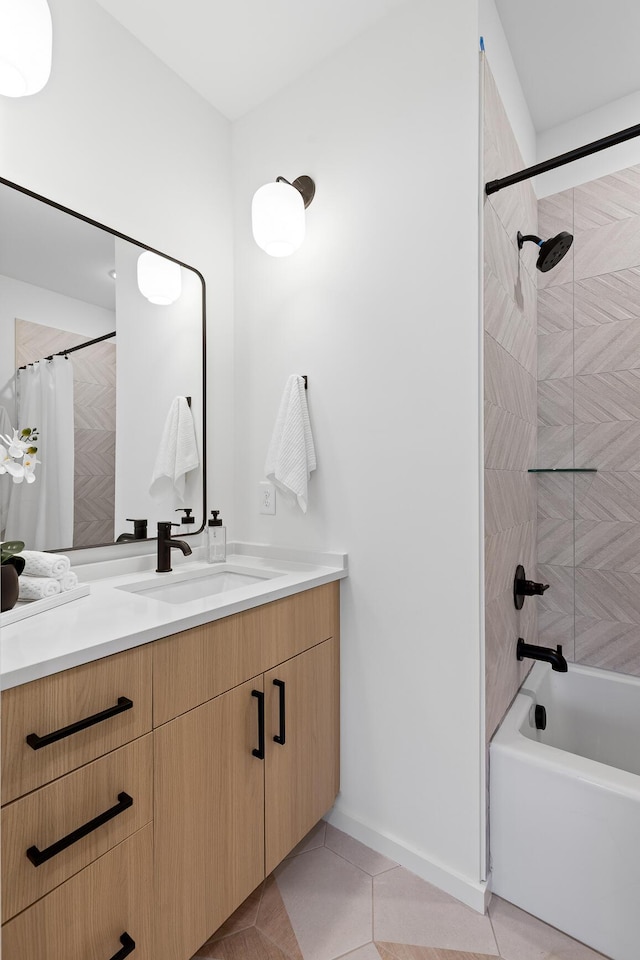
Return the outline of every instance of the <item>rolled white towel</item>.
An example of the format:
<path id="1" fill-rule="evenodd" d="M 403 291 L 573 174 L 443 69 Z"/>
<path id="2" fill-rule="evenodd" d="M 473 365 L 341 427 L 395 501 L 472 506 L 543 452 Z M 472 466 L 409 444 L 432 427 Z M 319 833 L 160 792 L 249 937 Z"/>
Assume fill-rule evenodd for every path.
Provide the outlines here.
<path id="1" fill-rule="evenodd" d="M 61 587 L 62 592 L 66 592 L 75 588 L 78 584 L 78 578 L 76 572 L 70 571 L 62 577 L 58 579 Z"/>
<path id="2" fill-rule="evenodd" d="M 24 550 L 20 555 L 25 559 L 25 565 L 23 573 L 30 577 L 38 577 L 59 579 L 69 572 L 70 568 L 70 561 L 68 556 L 37 551 Z"/>
<path id="3" fill-rule="evenodd" d="M 61 584 L 57 579 L 51 578 L 27 576 L 21 575 L 19 578 L 19 600 L 37 600 L 57 595 L 61 592 Z"/>

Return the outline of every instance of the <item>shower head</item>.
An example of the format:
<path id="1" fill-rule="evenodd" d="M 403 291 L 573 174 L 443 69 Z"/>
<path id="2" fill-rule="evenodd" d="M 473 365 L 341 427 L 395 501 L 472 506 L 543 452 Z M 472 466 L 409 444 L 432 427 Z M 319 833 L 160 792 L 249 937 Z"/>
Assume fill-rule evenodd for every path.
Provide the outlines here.
<path id="1" fill-rule="evenodd" d="M 555 267 L 566 254 L 571 246 L 573 241 L 573 236 L 567 232 L 562 232 L 555 236 L 545 241 L 534 235 L 529 235 L 523 236 L 519 230 L 517 236 L 518 248 L 521 249 L 525 241 L 531 241 L 535 243 L 539 246 L 540 250 L 536 266 L 539 271 L 543 272 L 547 272 Z"/>

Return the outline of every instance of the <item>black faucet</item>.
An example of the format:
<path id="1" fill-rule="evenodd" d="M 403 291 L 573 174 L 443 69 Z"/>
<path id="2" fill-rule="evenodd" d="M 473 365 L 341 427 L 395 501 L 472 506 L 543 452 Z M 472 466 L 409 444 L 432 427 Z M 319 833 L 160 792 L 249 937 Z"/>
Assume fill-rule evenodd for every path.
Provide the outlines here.
<path id="1" fill-rule="evenodd" d="M 568 667 L 567 662 L 562 653 L 562 646 L 558 645 L 556 649 L 526 643 L 522 638 L 518 638 L 517 645 L 517 658 L 520 662 L 525 657 L 550 663 L 553 670 L 559 672 L 568 672 Z"/>
<path id="2" fill-rule="evenodd" d="M 157 567 L 156 572 L 162 573 L 167 572 L 171 572 L 171 548 L 179 548 L 185 556 L 191 555 L 192 551 L 190 546 L 184 541 L 173 539 L 171 536 L 171 527 L 180 525 L 169 522 L 158 522 L 157 527 Z"/>
<path id="3" fill-rule="evenodd" d="M 132 522 L 134 525 L 134 530 L 133 534 L 129 533 L 121 533 L 118 537 L 115 543 L 136 541 L 140 540 L 147 539 L 147 519 L 133 519 L 127 518 L 127 522 Z"/>

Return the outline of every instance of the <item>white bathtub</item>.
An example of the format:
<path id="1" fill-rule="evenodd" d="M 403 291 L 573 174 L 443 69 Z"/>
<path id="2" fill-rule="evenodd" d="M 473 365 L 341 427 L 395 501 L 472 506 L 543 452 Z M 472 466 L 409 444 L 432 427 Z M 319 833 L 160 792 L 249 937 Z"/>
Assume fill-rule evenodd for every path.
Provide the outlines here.
<path id="1" fill-rule="evenodd" d="M 640 960 L 640 679 L 571 664 L 568 673 L 554 673 L 547 664 L 536 663 L 490 745 L 490 838 L 492 889 L 496 894 L 616 960 Z M 547 730 L 536 730 L 534 719 L 535 704 L 543 704 L 547 712 Z"/>

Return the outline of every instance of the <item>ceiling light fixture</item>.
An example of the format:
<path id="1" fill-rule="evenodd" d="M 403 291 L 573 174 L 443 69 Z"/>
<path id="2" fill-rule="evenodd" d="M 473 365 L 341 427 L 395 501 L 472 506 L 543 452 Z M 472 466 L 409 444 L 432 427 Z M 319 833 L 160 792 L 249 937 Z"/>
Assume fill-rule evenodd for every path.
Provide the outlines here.
<path id="1" fill-rule="evenodd" d="M 252 225 L 254 238 L 258 246 L 271 256 L 282 257 L 290 255 L 300 247 L 305 237 L 305 210 L 314 198 L 315 192 L 315 182 L 308 176 L 304 175 L 299 177 L 291 183 L 283 177 L 277 177 L 275 182 L 266 184 L 257 190 L 252 200 Z"/>
<path id="2" fill-rule="evenodd" d="M 51 14 L 46 0 L 0 0 L 0 94 L 10 97 L 21 97 L 38 93 L 46 84 L 50 76 L 52 59 L 52 23 Z"/>
<path id="3" fill-rule="evenodd" d="M 147 250 L 139 256 L 137 264 L 137 281 L 140 292 L 150 302 L 157 305 L 169 305 L 178 300 L 181 294 L 181 270 L 180 265 L 164 257 Z"/>

